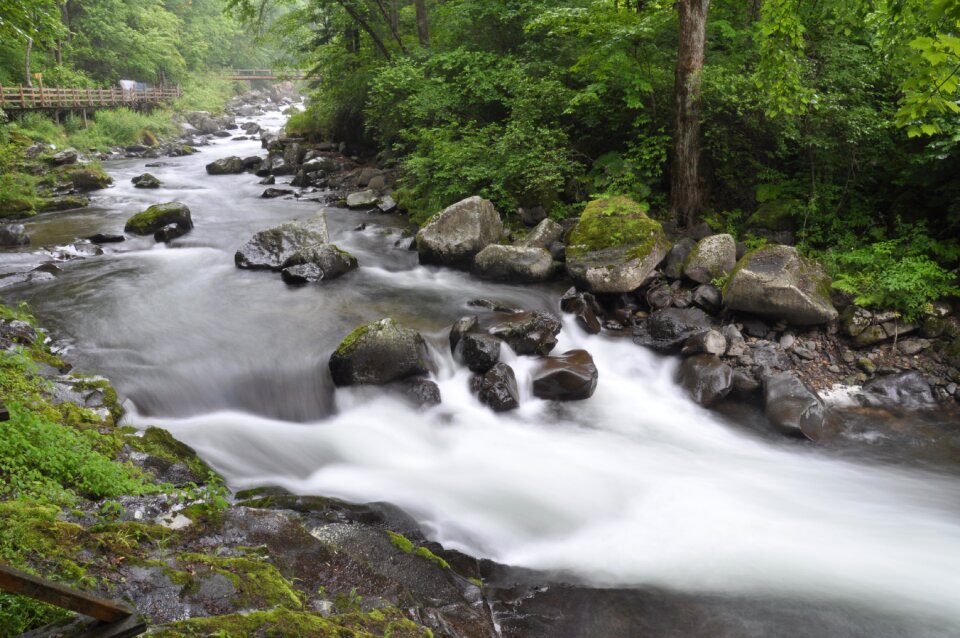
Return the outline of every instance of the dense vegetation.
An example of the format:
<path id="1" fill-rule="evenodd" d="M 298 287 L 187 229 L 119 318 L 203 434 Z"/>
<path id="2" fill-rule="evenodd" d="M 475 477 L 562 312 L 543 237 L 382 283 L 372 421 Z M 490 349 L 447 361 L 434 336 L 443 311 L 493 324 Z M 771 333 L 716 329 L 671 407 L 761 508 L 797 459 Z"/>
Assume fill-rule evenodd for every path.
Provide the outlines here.
<path id="1" fill-rule="evenodd" d="M 790 229 L 804 250 L 820 254 L 848 288 L 872 305 L 892 305 L 906 313 L 917 312 L 929 301 L 952 291 L 960 227 L 958 64 L 960 60 L 960 1 L 841 2 L 662 0 L 445 0 L 305 0 L 282 23 L 317 81 L 310 111 L 291 122 L 291 131 L 347 141 L 400 165 L 403 175 L 399 199 L 418 222 L 459 198 L 480 193 L 510 217 L 518 206 L 546 206 L 556 217 L 575 213 L 585 200 L 600 194 L 624 194 L 649 203 L 652 213 L 687 226 L 701 220 L 748 241 L 758 229 Z M 701 69 L 696 58 L 698 15 L 705 39 Z M 256 19 L 253 3 L 234 2 L 242 15 Z"/>

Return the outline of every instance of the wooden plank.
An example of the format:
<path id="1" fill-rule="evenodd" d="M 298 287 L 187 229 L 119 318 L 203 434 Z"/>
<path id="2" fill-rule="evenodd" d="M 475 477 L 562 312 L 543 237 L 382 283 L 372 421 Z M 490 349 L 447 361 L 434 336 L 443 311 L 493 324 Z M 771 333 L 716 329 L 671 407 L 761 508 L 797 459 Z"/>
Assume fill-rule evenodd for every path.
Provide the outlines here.
<path id="1" fill-rule="evenodd" d="M 110 623 L 125 619 L 136 614 L 134 609 L 124 604 L 95 596 L 69 588 L 61 584 L 46 580 L 17 570 L 0 563 L 0 589 L 16 594 L 23 595 Z"/>

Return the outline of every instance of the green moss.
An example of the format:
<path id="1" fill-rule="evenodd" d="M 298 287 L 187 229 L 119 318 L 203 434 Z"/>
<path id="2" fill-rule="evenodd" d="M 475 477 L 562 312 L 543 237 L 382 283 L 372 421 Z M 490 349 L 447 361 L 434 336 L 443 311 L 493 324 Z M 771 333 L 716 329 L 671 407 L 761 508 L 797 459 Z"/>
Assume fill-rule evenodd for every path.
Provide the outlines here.
<path id="1" fill-rule="evenodd" d="M 130 218 L 127 222 L 124 231 L 140 235 L 148 235 L 169 224 L 180 223 L 190 217 L 188 208 L 179 202 L 168 202 L 153 205 Z"/>
<path id="2" fill-rule="evenodd" d="M 803 205 L 796 200 L 788 199 L 777 199 L 764 202 L 757 209 L 746 221 L 746 228 L 758 228 L 770 230 L 785 231 L 793 230 L 795 226 L 795 213 Z"/>
<path id="3" fill-rule="evenodd" d="M 128 436 L 123 440 L 133 448 L 140 451 L 173 463 L 184 463 L 195 477 L 202 479 L 214 472 L 197 454 L 191 447 L 176 439 L 167 431 L 161 428 L 153 427 L 148 427 L 141 436 Z"/>
<path id="4" fill-rule="evenodd" d="M 291 582 L 284 578 L 271 563 L 256 558 L 244 557 L 229 558 L 190 553 L 186 553 L 177 557 L 180 565 L 189 565 L 193 573 L 197 570 L 197 565 L 201 565 L 216 573 L 224 575 L 233 582 L 238 592 L 240 604 L 247 607 L 266 608 L 278 606 L 297 609 L 302 606 L 301 594 L 294 589 Z"/>
<path id="5" fill-rule="evenodd" d="M 388 530 L 387 533 L 392 544 L 405 553 L 412 553 L 414 550 L 414 543 L 401 534 L 397 533 Z"/>
<path id="6" fill-rule="evenodd" d="M 366 324 L 355 329 L 345 337 L 336 349 L 335 353 L 340 356 L 347 356 L 351 353 L 357 342 L 363 336 L 371 329 L 374 324 Z"/>
<path id="7" fill-rule="evenodd" d="M 89 391 L 100 390 L 103 395 L 103 404 L 109 411 L 113 420 L 114 424 L 119 422 L 123 415 L 124 411 L 119 399 L 118 395 L 115 389 L 108 380 L 101 378 L 83 378 L 80 382 L 76 383 L 75 387 L 80 390 Z"/>
<path id="8" fill-rule="evenodd" d="M 658 242 L 665 240 L 661 224 L 646 215 L 647 206 L 634 202 L 631 198 L 621 196 L 592 201 L 588 203 L 575 227 L 570 234 L 567 246 L 567 256 L 575 258 L 593 252 L 606 249 L 627 247 L 629 251 L 628 257 L 644 258 Z"/>
<path id="9" fill-rule="evenodd" d="M 420 546 L 414 552 L 415 555 L 426 559 L 443 569 L 450 569 L 449 563 L 435 554 L 426 547 Z"/>
<path id="10" fill-rule="evenodd" d="M 99 166 L 92 164 L 86 164 L 82 165 L 73 165 L 64 169 L 64 173 L 78 190 L 84 191 L 97 190 L 105 188 L 113 183 L 113 179 Z"/>
<path id="11" fill-rule="evenodd" d="M 198 618 L 172 623 L 151 634 L 155 638 L 171 638 L 216 636 L 220 638 L 246 638 L 250 636 L 260 636 L 264 638 L 282 638 L 294 636 L 317 638 L 428 638 L 432 635 L 429 629 L 420 626 L 409 619 L 398 608 L 390 608 L 367 613 L 353 613 L 327 617 L 317 614 L 280 608 L 269 611 L 260 611 L 244 614 L 234 614 L 205 618 Z"/>

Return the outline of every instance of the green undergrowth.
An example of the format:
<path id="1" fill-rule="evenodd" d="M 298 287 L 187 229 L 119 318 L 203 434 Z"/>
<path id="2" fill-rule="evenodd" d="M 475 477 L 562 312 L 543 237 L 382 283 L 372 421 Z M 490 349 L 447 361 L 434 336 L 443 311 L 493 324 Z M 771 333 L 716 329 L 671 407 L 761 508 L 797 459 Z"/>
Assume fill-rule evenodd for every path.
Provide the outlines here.
<path id="1" fill-rule="evenodd" d="M 217 73 L 191 75 L 182 85 L 183 96 L 175 103 L 175 110 L 180 112 L 191 111 L 206 111 L 216 114 L 220 114 L 231 97 L 240 93 L 249 83 L 225 79 Z"/>

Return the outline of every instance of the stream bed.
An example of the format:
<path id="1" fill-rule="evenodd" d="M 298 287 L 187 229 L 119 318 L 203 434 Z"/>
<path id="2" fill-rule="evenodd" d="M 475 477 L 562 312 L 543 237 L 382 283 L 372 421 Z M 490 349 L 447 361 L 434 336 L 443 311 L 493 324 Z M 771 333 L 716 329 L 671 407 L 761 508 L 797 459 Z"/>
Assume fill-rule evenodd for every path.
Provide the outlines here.
<path id="1" fill-rule="evenodd" d="M 360 269 L 329 283 L 290 288 L 275 274 L 236 269 L 233 254 L 254 232 L 320 211 L 319 202 L 259 198 L 263 188 L 252 175 L 206 176 L 203 165 L 222 156 L 262 154 L 259 141 L 221 140 L 190 157 L 107 162 L 116 186 L 96 193 L 90 209 L 39 216 L 26 224 L 36 246 L 60 246 L 95 233 L 121 233 L 126 218 L 158 201 L 180 200 L 192 209 L 195 230 L 166 246 L 144 236 L 105 246 L 105 254 L 63 263 L 53 279 L 4 288 L 5 301 L 28 301 L 42 324 L 58 336 L 78 371 L 104 374 L 126 399 L 130 423 L 161 425 L 192 446 L 237 489 L 265 485 L 359 502 L 388 501 L 412 515 L 429 538 L 455 550 L 540 574 L 542 583 L 571 583 L 575 589 L 542 589 L 531 613 L 566 614 L 569 630 L 540 633 L 531 625 L 503 635 L 650 636 L 960 636 L 960 472 L 895 457 L 836 453 L 758 433 L 732 417 L 706 411 L 693 403 L 672 382 L 676 361 L 654 355 L 625 339 L 584 333 L 566 316 L 556 353 L 584 347 L 600 369 L 597 392 L 585 402 L 558 404 L 533 398 L 529 380 L 533 359 L 506 354 L 520 381 L 521 409 L 495 415 L 469 392 L 469 371 L 453 361 L 446 341 L 454 320 L 477 311 L 466 304 L 477 297 L 556 314 L 564 285 L 512 286 L 479 281 L 465 273 L 420 265 L 401 233 L 403 219 L 326 207 L 331 241 L 359 258 Z M 434 350 L 443 404 L 423 411 L 371 388 L 334 389 L 326 365 L 331 352 L 354 326 L 388 316 L 422 333 Z M 0 254 L 0 272 L 37 258 L 34 248 Z M 148 170 L 162 181 L 159 190 L 136 190 L 129 180 Z M 277 112 L 257 119 L 265 128 L 278 129 L 284 118 Z"/>

